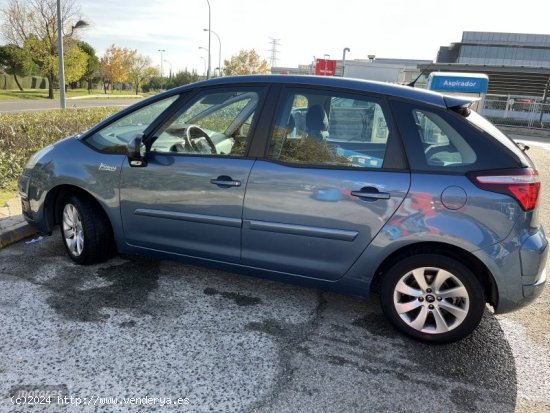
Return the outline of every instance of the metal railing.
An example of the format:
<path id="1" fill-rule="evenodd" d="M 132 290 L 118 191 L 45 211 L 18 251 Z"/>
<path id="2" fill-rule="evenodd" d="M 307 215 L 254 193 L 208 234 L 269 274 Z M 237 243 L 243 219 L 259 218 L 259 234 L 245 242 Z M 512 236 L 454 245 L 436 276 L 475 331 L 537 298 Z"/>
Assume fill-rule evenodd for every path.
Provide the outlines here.
<path id="1" fill-rule="evenodd" d="M 486 97 L 483 102 L 483 108 L 480 113 L 497 125 L 544 129 L 550 129 L 550 103 L 543 103 L 535 99 L 523 98 L 493 99 Z"/>

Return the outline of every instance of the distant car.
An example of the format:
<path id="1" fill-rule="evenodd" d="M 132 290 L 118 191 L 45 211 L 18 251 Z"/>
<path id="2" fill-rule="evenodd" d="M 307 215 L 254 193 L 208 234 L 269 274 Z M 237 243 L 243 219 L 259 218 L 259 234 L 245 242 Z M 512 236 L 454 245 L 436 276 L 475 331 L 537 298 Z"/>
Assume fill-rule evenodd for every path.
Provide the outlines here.
<path id="1" fill-rule="evenodd" d="M 51 233 L 57 223 L 70 259 L 79 264 L 93 264 L 109 258 L 117 251 L 219 266 L 235 271 L 366 297 L 373 288 L 379 292 L 383 312 L 401 332 L 427 342 L 451 342 L 471 334 L 480 321 L 487 301 L 499 313 L 516 310 L 539 296 L 546 281 L 547 240 L 538 218 L 537 207 L 541 183 L 534 165 L 524 151 L 481 116 L 468 108 L 472 101 L 403 86 L 328 77 L 252 76 L 221 78 L 180 87 L 142 101 L 118 113 L 84 133 L 64 139 L 34 155 L 25 168 L 19 184 L 25 218 L 44 233 Z"/>

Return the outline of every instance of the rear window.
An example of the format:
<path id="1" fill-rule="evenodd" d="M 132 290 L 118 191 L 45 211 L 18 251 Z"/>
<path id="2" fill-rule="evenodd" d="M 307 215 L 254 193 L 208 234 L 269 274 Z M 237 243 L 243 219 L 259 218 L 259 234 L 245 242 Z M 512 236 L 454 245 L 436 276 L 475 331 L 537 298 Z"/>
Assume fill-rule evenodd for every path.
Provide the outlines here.
<path id="1" fill-rule="evenodd" d="M 519 167 L 523 166 L 521 159 L 526 159 L 519 148 L 504 135 L 497 137 L 493 136 L 497 131 L 490 129 L 492 125 L 477 114 L 473 112 L 467 118 L 450 110 L 443 109 L 414 102 L 407 102 L 399 100 L 392 100 L 392 104 L 399 127 L 411 169 L 415 171 L 460 174 L 478 170 L 502 169 Z M 479 118 L 486 122 L 478 122 Z"/>

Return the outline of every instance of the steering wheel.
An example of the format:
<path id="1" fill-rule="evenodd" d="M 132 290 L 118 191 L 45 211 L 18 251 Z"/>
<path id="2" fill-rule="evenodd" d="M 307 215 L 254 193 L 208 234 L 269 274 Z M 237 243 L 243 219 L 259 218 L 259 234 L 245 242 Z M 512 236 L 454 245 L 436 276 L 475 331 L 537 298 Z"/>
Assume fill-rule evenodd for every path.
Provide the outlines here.
<path id="1" fill-rule="evenodd" d="M 199 126 L 195 125 L 190 125 L 186 128 L 185 135 L 186 133 L 185 139 L 195 150 L 200 151 L 200 150 L 195 143 L 194 140 L 201 138 L 205 139 L 210 149 L 212 154 L 216 154 L 217 152 L 215 145 L 212 140 L 205 131 L 200 128 Z"/>

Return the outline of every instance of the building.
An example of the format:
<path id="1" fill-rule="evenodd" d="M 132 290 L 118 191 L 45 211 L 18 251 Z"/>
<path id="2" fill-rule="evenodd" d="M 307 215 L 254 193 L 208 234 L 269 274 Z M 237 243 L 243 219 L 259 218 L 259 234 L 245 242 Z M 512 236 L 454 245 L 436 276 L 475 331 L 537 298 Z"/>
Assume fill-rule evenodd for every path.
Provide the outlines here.
<path id="1" fill-rule="evenodd" d="M 364 59 L 346 60 L 344 63 L 341 59 L 336 61 L 336 76 L 342 76 L 342 69 L 345 67 L 344 73 L 346 77 L 404 84 L 409 83 L 418 77 L 421 73 L 418 65 L 433 63 L 428 60 L 404 59 L 378 58 L 371 55 L 369 59 Z M 303 74 L 301 75 L 315 74 L 315 68 L 314 63 L 307 65 L 300 65 L 296 68 L 284 67 L 273 67 L 271 70 L 273 74 Z M 425 77 L 416 85 L 420 86 L 425 85 Z"/>
<path id="2" fill-rule="evenodd" d="M 537 98 L 545 101 L 550 87 L 550 35 L 537 34 L 504 33 L 467 31 L 463 33 L 461 41 L 447 46 L 441 46 L 435 63 L 421 64 L 420 67 L 427 75 L 433 71 L 468 72 L 486 73 L 489 77 L 489 87 L 488 94 L 494 95 Z"/>

